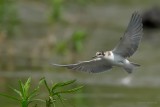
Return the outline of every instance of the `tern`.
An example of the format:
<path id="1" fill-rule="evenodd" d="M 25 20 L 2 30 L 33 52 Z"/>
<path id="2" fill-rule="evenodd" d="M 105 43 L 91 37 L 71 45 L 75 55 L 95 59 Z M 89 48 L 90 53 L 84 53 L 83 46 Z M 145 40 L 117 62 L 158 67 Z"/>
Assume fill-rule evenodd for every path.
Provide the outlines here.
<path id="1" fill-rule="evenodd" d="M 141 65 L 128 61 L 130 60 L 126 59 L 133 55 L 138 48 L 138 46 L 141 40 L 143 33 L 142 17 L 141 16 L 138 12 L 134 12 L 131 17 L 130 21 L 126 30 L 123 36 L 121 37 L 119 42 L 114 49 L 110 51 L 106 51 L 96 52 L 96 54 L 92 59 L 88 61 L 84 61 L 74 64 L 63 65 L 57 64 L 53 64 L 54 66 L 63 67 L 67 67 L 65 68 L 81 71 L 95 73 L 97 73 L 109 70 L 116 66 L 121 67 L 126 71 L 129 73 L 131 73 L 135 67 L 139 67 Z"/>

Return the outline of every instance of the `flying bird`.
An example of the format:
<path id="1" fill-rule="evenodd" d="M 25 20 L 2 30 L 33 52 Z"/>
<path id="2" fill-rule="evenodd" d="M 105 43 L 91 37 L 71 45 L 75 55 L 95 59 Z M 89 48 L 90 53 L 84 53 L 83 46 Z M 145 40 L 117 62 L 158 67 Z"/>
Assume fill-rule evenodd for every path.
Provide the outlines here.
<path id="1" fill-rule="evenodd" d="M 141 66 L 140 65 L 129 61 L 127 58 L 132 56 L 135 52 L 137 49 L 142 37 L 143 33 L 142 17 L 141 16 L 138 12 L 134 12 L 131 17 L 130 21 L 126 30 L 123 36 L 124 37 L 121 37 L 119 42 L 115 47 L 113 50 L 102 52 L 104 51 L 98 52 L 96 52 L 96 54 L 92 59 L 88 61 L 84 61 L 74 64 L 63 65 L 57 64 L 53 64 L 54 66 L 63 67 L 67 67 L 65 68 L 81 71 L 88 72 L 97 73 L 109 70 L 116 66 L 121 67 L 126 71 L 129 73 L 131 73 L 135 67 Z"/>

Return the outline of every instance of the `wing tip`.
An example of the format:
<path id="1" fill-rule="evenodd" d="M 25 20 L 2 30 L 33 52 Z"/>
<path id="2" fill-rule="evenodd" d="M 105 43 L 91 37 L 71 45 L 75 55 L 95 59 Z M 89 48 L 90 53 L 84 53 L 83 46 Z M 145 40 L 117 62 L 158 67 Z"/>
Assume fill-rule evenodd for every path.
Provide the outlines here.
<path id="1" fill-rule="evenodd" d="M 137 10 L 132 13 L 133 14 L 141 15 L 139 11 Z"/>
<path id="2" fill-rule="evenodd" d="M 64 67 L 66 65 L 62 65 L 53 63 L 51 65 L 59 67 Z"/>
<path id="3" fill-rule="evenodd" d="M 132 17 L 139 17 L 142 21 L 142 15 L 139 11 L 135 11 L 132 13 Z"/>

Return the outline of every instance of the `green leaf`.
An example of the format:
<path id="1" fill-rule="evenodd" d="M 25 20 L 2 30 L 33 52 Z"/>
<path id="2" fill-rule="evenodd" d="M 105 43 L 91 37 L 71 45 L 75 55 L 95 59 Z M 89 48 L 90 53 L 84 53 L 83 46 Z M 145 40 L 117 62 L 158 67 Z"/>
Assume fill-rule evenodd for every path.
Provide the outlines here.
<path id="1" fill-rule="evenodd" d="M 60 94 L 65 93 L 72 93 L 77 91 L 83 88 L 83 86 L 81 86 L 68 90 L 56 92 L 55 94 L 57 94 L 62 93 Z"/>
<path id="2" fill-rule="evenodd" d="M 31 102 L 38 101 L 46 103 L 45 102 L 47 101 L 40 99 L 32 99 L 34 100 L 30 100 L 28 104 L 33 103 Z"/>
<path id="3" fill-rule="evenodd" d="M 74 83 L 76 80 L 70 80 L 66 82 L 61 82 L 57 83 L 52 86 L 52 93 L 56 88 L 61 87 Z"/>
<path id="4" fill-rule="evenodd" d="M 10 87 L 10 89 L 11 89 L 15 92 L 23 99 L 22 93 L 18 90 L 14 88 Z"/>
<path id="5" fill-rule="evenodd" d="M 19 101 L 21 101 L 15 97 L 8 95 L 0 93 L 0 97 L 1 96 L 14 100 Z"/>
<path id="6" fill-rule="evenodd" d="M 57 96 L 63 105 L 64 107 L 63 99 L 60 94 L 57 94 Z"/>
<path id="7" fill-rule="evenodd" d="M 24 86 L 24 92 L 25 98 L 27 98 L 30 86 L 31 80 L 31 78 L 29 77 Z"/>
<path id="8" fill-rule="evenodd" d="M 39 82 L 38 87 L 45 81 L 45 77 L 41 78 Z"/>
<path id="9" fill-rule="evenodd" d="M 32 100 L 31 101 L 31 102 L 35 101 L 46 102 L 45 100 L 41 99 L 34 99 Z"/>
<path id="10" fill-rule="evenodd" d="M 38 95 L 35 91 L 35 93 L 33 93 L 28 96 L 28 100 L 30 100 L 35 97 L 39 95 L 39 93 Z"/>
<path id="11" fill-rule="evenodd" d="M 41 78 L 37 87 L 37 88 L 34 89 L 30 94 L 28 98 L 29 99 L 31 99 L 37 96 L 39 94 L 36 94 L 38 90 L 39 89 L 41 84 L 44 82 L 45 78 L 43 78 L 45 77 Z"/>
<path id="12" fill-rule="evenodd" d="M 50 95 L 51 93 L 51 92 L 46 80 L 44 80 L 44 83 L 49 93 Z"/>
<path id="13" fill-rule="evenodd" d="M 17 81 L 19 82 L 20 91 L 22 95 L 23 99 L 25 95 L 24 94 L 24 85 L 21 80 Z"/>

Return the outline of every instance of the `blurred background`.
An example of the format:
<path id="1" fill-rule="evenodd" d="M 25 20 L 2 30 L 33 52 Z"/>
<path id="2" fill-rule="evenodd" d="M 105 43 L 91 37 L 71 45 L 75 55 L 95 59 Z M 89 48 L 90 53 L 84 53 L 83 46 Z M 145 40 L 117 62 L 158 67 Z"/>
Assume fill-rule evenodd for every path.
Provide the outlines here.
<path id="1" fill-rule="evenodd" d="M 39 78 L 46 77 L 47 81 L 51 83 L 69 80 L 72 79 L 77 79 L 77 85 L 84 85 L 84 88 L 78 93 L 74 95 L 65 96 L 68 100 L 65 104 L 66 107 L 139 107 L 159 107 L 160 105 L 160 58 L 160 15 L 159 0 L 80 0 L 0 0 L 0 92 L 2 92 L 14 95 L 7 86 L 18 87 L 18 79 L 25 80 L 29 77 L 32 77 L 32 86 L 38 85 Z M 126 28 L 131 17 L 131 15 L 134 11 L 138 11 L 143 15 L 144 33 L 142 41 L 137 52 L 129 60 L 140 64 L 142 66 L 136 69 L 131 75 L 119 68 L 115 68 L 108 72 L 103 72 L 98 74 L 94 74 L 81 72 L 77 72 L 63 68 L 57 68 L 52 66 L 51 63 L 67 64 L 90 59 L 97 51 L 108 50 L 112 49 L 123 35 Z M 17 107 L 18 105 L 16 102 L 0 97 L 0 104 L 4 107 Z M 42 98 L 46 96 L 45 89 L 40 95 Z M 44 107 L 43 103 L 37 107 Z M 58 107 L 64 106 L 59 103 Z"/>

